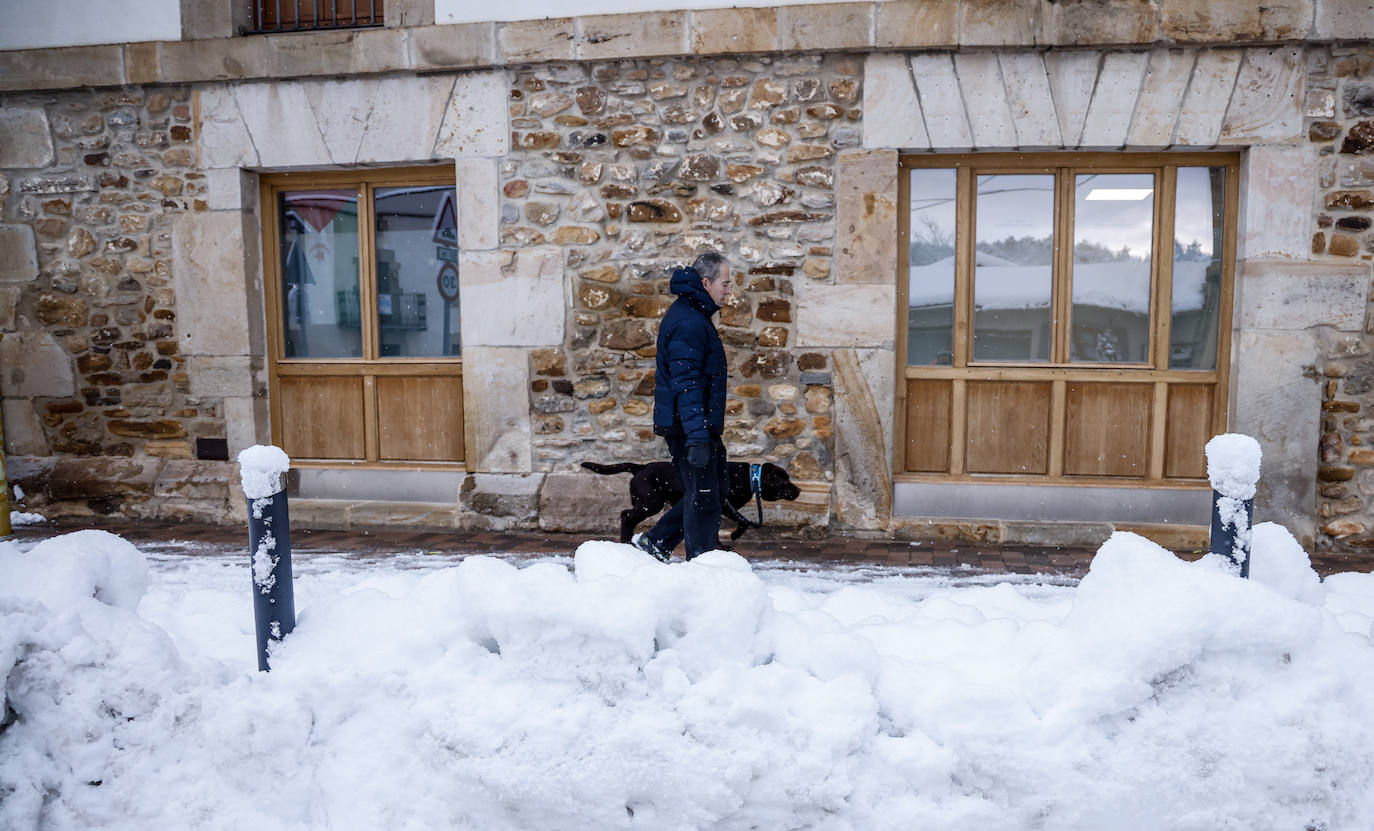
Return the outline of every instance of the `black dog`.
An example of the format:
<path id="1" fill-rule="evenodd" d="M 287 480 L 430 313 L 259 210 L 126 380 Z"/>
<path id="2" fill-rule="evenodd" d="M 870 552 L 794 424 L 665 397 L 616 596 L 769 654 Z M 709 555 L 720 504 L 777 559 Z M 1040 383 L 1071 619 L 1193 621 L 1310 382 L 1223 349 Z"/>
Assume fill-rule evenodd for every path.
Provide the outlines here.
<path id="1" fill-rule="evenodd" d="M 683 489 L 680 478 L 671 462 L 602 464 L 582 461 L 582 467 L 604 475 L 631 472 L 630 491 L 632 507 L 621 513 L 621 542 L 630 543 L 635 527 L 641 522 L 683 498 Z M 727 467 L 728 483 L 724 486 L 722 512 L 736 522 L 736 528 L 731 531 L 730 540 L 734 541 L 750 527 L 756 527 L 758 523 L 743 516 L 738 510 L 754 498 L 750 484 L 750 464 L 742 462 L 728 462 Z M 763 499 L 770 501 L 797 499 L 801 490 L 792 483 L 787 472 L 777 465 L 765 463 L 761 465 L 760 490 Z"/>

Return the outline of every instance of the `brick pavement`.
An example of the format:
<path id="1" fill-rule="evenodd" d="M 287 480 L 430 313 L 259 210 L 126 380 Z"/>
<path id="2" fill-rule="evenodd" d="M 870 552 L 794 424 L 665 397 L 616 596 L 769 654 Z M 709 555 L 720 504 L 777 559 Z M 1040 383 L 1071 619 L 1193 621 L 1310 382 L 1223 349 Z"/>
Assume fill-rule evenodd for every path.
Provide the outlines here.
<path id="1" fill-rule="evenodd" d="M 807 563 L 884 563 L 893 565 L 973 569 L 988 573 L 1047 574 L 1079 576 L 1087 572 L 1095 549 L 1046 546 L 999 545 L 982 542 L 915 542 L 836 535 L 814 540 L 771 538 L 752 532 L 737 543 L 736 550 L 746 558 Z M 381 556 L 395 552 L 432 551 L 455 554 L 511 553 L 533 555 L 570 555 L 580 543 L 597 536 L 529 531 L 507 532 L 465 531 L 419 531 L 400 529 L 319 530 L 292 528 L 293 549 L 335 551 Z M 134 543 L 179 541 L 223 545 L 243 544 L 247 549 L 247 528 L 241 527 L 86 518 L 77 522 L 15 527 L 16 539 L 37 539 L 79 528 L 97 528 L 115 533 Z M 1323 575 L 1344 571 L 1374 572 L 1374 558 L 1355 555 L 1322 554 L 1313 558 L 1314 568 Z M 1178 556 L 1195 560 L 1201 552 L 1177 551 Z"/>

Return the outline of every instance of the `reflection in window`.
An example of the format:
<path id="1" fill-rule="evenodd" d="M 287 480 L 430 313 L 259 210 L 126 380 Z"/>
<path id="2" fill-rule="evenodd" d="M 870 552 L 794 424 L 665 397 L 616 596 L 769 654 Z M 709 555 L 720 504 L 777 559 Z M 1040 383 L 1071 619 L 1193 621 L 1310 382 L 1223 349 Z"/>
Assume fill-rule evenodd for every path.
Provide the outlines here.
<path id="1" fill-rule="evenodd" d="M 1224 229 L 1225 167 L 1180 167 L 1177 171 L 1175 218 L 1174 223 L 1170 368 L 1211 370 L 1217 367 L 1218 324 L 1221 289 L 1221 261 Z"/>
<path id="2" fill-rule="evenodd" d="M 362 356 L 362 338 L 359 308 L 359 280 L 357 194 L 353 189 L 335 190 L 286 191 L 280 194 L 277 207 L 283 296 L 284 352 L 285 358 L 350 358 Z"/>
<path id="3" fill-rule="evenodd" d="M 974 291 L 973 358 L 978 361 L 1046 361 L 1050 360 L 1054 201 L 1054 176 L 1037 174 L 991 174 L 977 176 Z"/>
<path id="4" fill-rule="evenodd" d="M 952 169 L 913 169 L 910 173 L 910 228 L 907 361 L 909 365 L 950 365 L 952 361 L 952 337 L 954 313 L 956 193 L 956 171 Z"/>
<path id="5" fill-rule="evenodd" d="M 1154 207 L 1154 175 L 1146 174 L 1077 174 L 1075 185 L 1075 197 L 1070 356 L 1073 362 L 1144 363 L 1149 361 L 1151 278 Z"/>
<path id="6" fill-rule="evenodd" d="M 435 185 L 375 189 L 378 338 L 379 358 L 460 356 L 458 300 L 458 254 L 453 185 Z"/>

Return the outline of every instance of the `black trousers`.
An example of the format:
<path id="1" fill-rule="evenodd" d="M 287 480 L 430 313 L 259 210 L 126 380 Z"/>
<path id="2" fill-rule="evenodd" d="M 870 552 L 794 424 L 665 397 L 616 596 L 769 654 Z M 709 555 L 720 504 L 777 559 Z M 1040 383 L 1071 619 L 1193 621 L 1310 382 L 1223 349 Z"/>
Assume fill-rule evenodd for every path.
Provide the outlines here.
<path id="1" fill-rule="evenodd" d="M 722 489 L 727 482 L 726 451 L 720 437 L 712 436 L 710 443 L 711 456 L 707 466 L 700 468 L 693 467 L 687 460 L 687 443 L 685 437 L 665 437 L 672 460 L 684 486 L 684 496 L 668 510 L 648 533 L 648 538 L 661 549 L 671 552 L 681 542 L 685 541 L 686 559 L 691 560 L 702 553 L 719 548 L 718 535 L 721 523 L 721 503 Z"/>

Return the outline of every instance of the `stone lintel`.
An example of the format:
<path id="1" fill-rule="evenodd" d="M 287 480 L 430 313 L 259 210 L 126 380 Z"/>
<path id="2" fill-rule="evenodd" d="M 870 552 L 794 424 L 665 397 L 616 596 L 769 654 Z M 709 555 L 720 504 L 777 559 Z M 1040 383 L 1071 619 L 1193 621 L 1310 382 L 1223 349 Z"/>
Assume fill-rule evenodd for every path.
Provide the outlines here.
<path id="1" fill-rule="evenodd" d="M 119 85 L 124 79 L 124 49 L 120 44 L 0 51 L 0 90 L 5 92 Z"/>
<path id="2" fill-rule="evenodd" d="M 779 48 L 784 51 L 831 50 L 868 47 L 872 44 L 875 9 L 875 3 L 831 3 L 822 4 L 786 5 L 778 8 L 779 31 Z"/>
<path id="3" fill-rule="evenodd" d="M 689 50 L 688 27 L 688 13 L 684 11 L 656 12 L 582 16 L 576 19 L 579 36 L 577 47 L 577 59 L 585 60 L 625 59 L 635 57 L 686 54 Z"/>
<path id="4" fill-rule="evenodd" d="M 385 73 L 410 69 L 405 29 L 361 29 L 293 33 L 161 43 L 163 83 L 181 83 L 201 81 L 291 78 Z"/>
<path id="5" fill-rule="evenodd" d="M 732 54 L 773 51 L 777 48 L 778 36 L 778 11 L 774 8 L 719 8 L 691 11 L 691 55 Z"/>
<path id="6" fill-rule="evenodd" d="M 160 43 L 156 42 L 128 43 L 124 48 L 125 83 L 132 85 L 150 84 L 159 82 L 162 76 Z"/>
<path id="7" fill-rule="evenodd" d="M 417 71 L 490 66 L 494 63 L 496 52 L 496 23 L 482 22 L 418 27 L 412 30 L 409 48 L 410 66 Z"/>
<path id="8" fill-rule="evenodd" d="M 959 0 L 925 0 L 921 2 L 882 2 L 878 4 L 876 28 L 876 46 L 898 48 L 952 48 L 958 46 L 958 18 Z"/>
<path id="9" fill-rule="evenodd" d="M 1141 45 L 1160 41 L 1159 0 L 1060 0 L 1042 5 L 1041 33 L 1036 45 L 1073 46 Z"/>
<path id="10" fill-rule="evenodd" d="M 1236 42 L 1241 43 L 1303 40 L 1313 33 L 1313 0 L 1280 0 L 1262 3 L 1251 0 L 1164 0 L 1160 5 L 1160 23 L 1162 36 L 1178 44 Z"/>
<path id="11" fill-rule="evenodd" d="M 516 21 L 499 24 L 497 35 L 500 62 L 506 65 L 550 61 L 570 61 L 575 59 L 576 31 L 576 19 L 571 17 L 538 20 Z"/>

